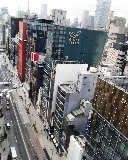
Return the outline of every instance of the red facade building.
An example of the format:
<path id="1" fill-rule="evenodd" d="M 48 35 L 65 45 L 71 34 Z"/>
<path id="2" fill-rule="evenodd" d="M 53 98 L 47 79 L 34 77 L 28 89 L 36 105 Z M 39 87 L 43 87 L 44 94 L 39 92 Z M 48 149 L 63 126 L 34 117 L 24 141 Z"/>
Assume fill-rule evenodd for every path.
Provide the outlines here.
<path id="1" fill-rule="evenodd" d="M 19 41 L 18 56 L 18 74 L 21 81 L 24 81 L 25 79 L 25 72 L 26 58 L 26 37 L 27 23 L 23 22 L 19 22 Z"/>

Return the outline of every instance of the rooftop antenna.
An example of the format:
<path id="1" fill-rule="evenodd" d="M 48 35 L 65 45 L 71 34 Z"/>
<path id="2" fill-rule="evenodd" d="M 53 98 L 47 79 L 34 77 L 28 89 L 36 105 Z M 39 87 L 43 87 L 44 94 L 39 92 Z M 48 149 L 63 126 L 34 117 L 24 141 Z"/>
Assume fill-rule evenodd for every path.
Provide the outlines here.
<path id="1" fill-rule="evenodd" d="M 29 0 L 28 1 L 28 8 L 27 13 L 29 17 L 30 8 L 29 10 Z"/>

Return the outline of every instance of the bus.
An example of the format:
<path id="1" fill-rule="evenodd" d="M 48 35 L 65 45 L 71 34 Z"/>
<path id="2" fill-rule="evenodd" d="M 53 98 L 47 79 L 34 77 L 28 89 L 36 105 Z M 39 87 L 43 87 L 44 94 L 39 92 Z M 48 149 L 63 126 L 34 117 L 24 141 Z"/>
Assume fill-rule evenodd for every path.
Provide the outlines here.
<path id="1" fill-rule="evenodd" d="M 17 155 L 15 147 L 11 147 L 11 154 L 12 160 L 17 160 Z"/>

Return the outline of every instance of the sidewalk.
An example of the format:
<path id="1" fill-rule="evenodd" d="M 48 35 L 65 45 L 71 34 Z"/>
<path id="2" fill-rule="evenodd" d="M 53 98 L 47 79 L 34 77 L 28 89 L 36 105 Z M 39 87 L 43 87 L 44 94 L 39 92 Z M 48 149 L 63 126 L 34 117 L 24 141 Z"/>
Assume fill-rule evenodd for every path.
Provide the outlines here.
<path id="1" fill-rule="evenodd" d="M 46 148 L 47 151 L 49 155 L 52 160 L 61 160 L 61 158 L 57 152 L 55 147 L 51 141 L 50 142 L 49 137 L 46 131 L 44 131 L 44 127 L 42 122 L 40 118 L 37 116 L 37 112 L 35 108 L 33 108 L 35 107 L 31 105 L 29 109 L 30 114 L 28 114 L 28 116 L 31 122 L 31 124 L 36 124 L 36 127 L 38 131 L 38 133 L 36 133 L 36 135 L 39 141 L 42 148 L 42 149 L 45 148 Z M 24 98 L 23 101 L 23 103 L 24 107 L 29 108 L 25 106 L 27 106 L 27 104 L 29 104 L 31 103 L 32 104 L 29 98 L 25 97 L 23 92 L 21 88 L 17 93 Z M 26 105 L 25 102 L 25 98 L 26 100 Z M 47 138 L 48 136 L 48 140 Z"/>
<path id="2" fill-rule="evenodd" d="M 1 156 L 1 160 L 7 160 L 8 155 L 10 151 L 10 144 L 8 139 L 8 135 L 7 134 L 7 139 L 4 139 L 4 141 L 0 141 L 0 150 Z M 0 120 L 0 135 L 1 137 L 1 133 L 3 137 L 4 133 L 3 127 L 5 123 L 4 118 L 5 117 L 1 117 Z M 5 149 L 3 152 L 3 148 L 5 147 Z M 0 107 L 1 109 L 1 104 Z"/>
<path id="3" fill-rule="evenodd" d="M 17 91 L 18 95 L 23 97 L 23 101 L 20 99 L 18 100 L 22 101 L 23 106 L 26 108 L 28 108 L 28 105 L 26 105 L 31 103 L 31 107 L 30 105 L 29 110 L 30 114 L 28 114 L 29 120 L 30 118 L 31 125 L 36 124 L 36 127 L 38 131 L 38 133 L 35 133 L 37 137 L 37 138 L 39 141 L 42 148 L 46 148 L 47 151 L 49 155 L 51 160 L 64 160 L 63 157 L 60 157 L 56 150 L 55 146 L 54 145 L 49 139 L 48 133 L 45 131 L 44 130 L 43 122 L 41 120 L 38 116 L 37 113 L 36 109 L 32 105 L 31 101 L 25 94 L 23 87 L 20 87 Z M 16 70 L 13 68 L 9 62 L 8 58 L 6 58 L 7 64 L 8 62 L 8 67 L 10 68 L 11 72 L 15 73 L 15 75 L 18 75 Z M 18 76 L 16 80 L 16 78 L 13 78 L 13 83 L 19 84 L 18 83 L 20 82 Z"/>

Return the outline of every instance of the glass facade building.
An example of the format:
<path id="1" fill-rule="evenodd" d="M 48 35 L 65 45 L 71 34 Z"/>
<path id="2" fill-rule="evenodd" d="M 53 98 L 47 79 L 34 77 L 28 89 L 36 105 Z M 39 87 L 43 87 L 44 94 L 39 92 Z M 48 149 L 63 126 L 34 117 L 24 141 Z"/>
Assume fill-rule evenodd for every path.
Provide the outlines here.
<path id="1" fill-rule="evenodd" d="M 106 32 L 100 31 L 90 30 L 78 28 L 73 28 L 67 27 L 66 30 L 66 36 L 64 48 L 64 52 L 63 56 L 64 58 L 67 57 L 68 59 L 68 61 L 81 61 L 89 65 L 88 66 L 88 67 L 92 66 L 96 67 L 101 59 L 103 52 L 104 46 L 106 39 Z"/>
<path id="2" fill-rule="evenodd" d="M 127 91 L 128 81 L 127 77 L 114 77 L 110 78 L 103 78 L 105 79 L 98 78 L 97 84 L 94 95 L 93 103 L 93 113 L 90 125 L 89 124 L 88 134 L 86 134 L 87 142 L 85 145 L 85 156 L 87 160 L 127 160 L 128 158 L 128 93 Z"/>
<path id="3" fill-rule="evenodd" d="M 106 27 L 108 20 L 109 13 L 111 4 L 111 0 L 97 0 L 97 4 L 95 13 L 94 22 L 94 29 L 99 30 L 103 28 L 107 28 Z"/>

